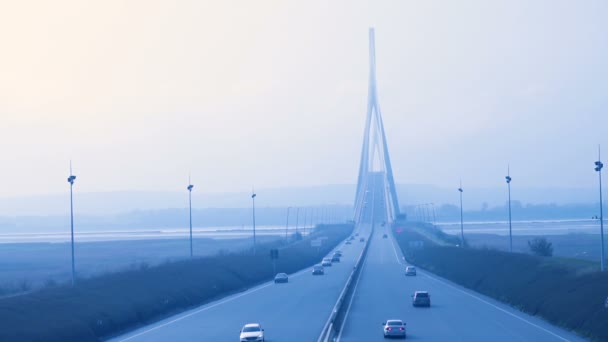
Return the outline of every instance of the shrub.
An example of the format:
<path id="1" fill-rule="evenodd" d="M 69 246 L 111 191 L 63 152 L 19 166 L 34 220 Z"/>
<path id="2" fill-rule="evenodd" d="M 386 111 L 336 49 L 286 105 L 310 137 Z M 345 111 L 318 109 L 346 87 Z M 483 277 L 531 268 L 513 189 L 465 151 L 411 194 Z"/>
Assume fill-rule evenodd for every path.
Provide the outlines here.
<path id="1" fill-rule="evenodd" d="M 545 257 L 554 255 L 553 254 L 553 247 L 551 242 L 550 242 L 545 238 L 535 238 L 533 239 L 528 241 L 528 245 L 531 251 L 534 255 L 541 256 L 545 256 Z"/>

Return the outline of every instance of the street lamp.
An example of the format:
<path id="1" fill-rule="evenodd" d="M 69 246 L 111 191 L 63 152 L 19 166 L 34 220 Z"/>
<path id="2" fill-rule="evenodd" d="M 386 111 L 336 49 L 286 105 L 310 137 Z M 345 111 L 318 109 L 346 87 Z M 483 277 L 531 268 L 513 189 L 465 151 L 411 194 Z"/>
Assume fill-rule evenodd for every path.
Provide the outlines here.
<path id="1" fill-rule="evenodd" d="M 288 231 L 289 215 L 291 207 L 288 207 L 287 210 L 286 226 L 285 229 L 285 237 L 287 241 L 288 238 Z"/>
<path id="2" fill-rule="evenodd" d="M 460 197 L 460 211 L 461 231 L 461 246 L 463 247 L 465 246 L 463 228 L 463 204 L 462 200 L 463 190 L 461 182 L 460 181 L 460 186 L 458 189 Z"/>
<path id="3" fill-rule="evenodd" d="M 313 231 L 314 227 L 314 208 L 311 208 L 310 211 L 310 222 L 311 228 L 309 230 L 309 234 Z"/>
<path id="4" fill-rule="evenodd" d="M 296 237 L 298 233 L 299 216 L 299 206 L 296 210 L 296 227 L 295 229 L 296 233 Z"/>
<path id="5" fill-rule="evenodd" d="M 256 228 L 255 223 L 256 225 L 255 216 L 255 199 L 256 195 L 253 191 L 251 196 L 252 200 L 253 224 L 253 238 L 254 252 L 254 256 L 256 253 Z"/>
<path id="6" fill-rule="evenodd" d="M 510 184 L 512 179 L 510 176 L 510 171 L 508 167 L 508 174 L 505 178 L 508 186 L 508 202 L 509 222 L 509 236 L 510 248 L 510 252 L 512 252 L 512 227 L 511 206 L 511 191 Z"/>
<path id="7" fill-rule="evenodd" d="M 307 210 L 308 209 L 304 208 L 304 212 L 303 217 L 304 215 L 303 233 L 302 232 L 303 236 L 306 232 L 307 216 Z"/>
<path id="8" fill-rule="evenodd" d="M 436 227 L 436 219 L 435 208 L 434 203 L 430 203 L 432 207 L 433 213 L 433 223 Z"/>
<path id="9" fill-rule="evenodd" d="M 73 187 L 76 176 L 72 174 L 72 170 L 71 161 L 70 162 L 70 174 L 67 180 L 70 184 L 70 208 L 71 230 L 71 269 L 72 287 L 75 283 L 75 268 L 74 245 L 74 231 L 73 208 Z"/>
<path id="10" fill-rule="evenodd" d="M 603 217 L 602 186 L 602 182 L 601 171 L 603 167 L 603 163 L 601 161 L 600 148 L 598 145 L 598 161 L 595 162 L 595 169 L 598 173 L 599 179 L 599 186 L 600 208 L 600 224 L 601 246 L 601 271 L 605 270 L 604 261 L 605 263 L 604 250 Z"/>
<path id="11" fill-rule="evenodd" d="M 194 186 L 195 185 L 190 184 L 186 187 L 189 192 L 189 218 L 190 238 L 190 258 L 194 257 L 193 256 L 193 250 L 192 229 L 192 190 Z M 189 183 L 191 183 L 190 176 L 189 178 Z"/>

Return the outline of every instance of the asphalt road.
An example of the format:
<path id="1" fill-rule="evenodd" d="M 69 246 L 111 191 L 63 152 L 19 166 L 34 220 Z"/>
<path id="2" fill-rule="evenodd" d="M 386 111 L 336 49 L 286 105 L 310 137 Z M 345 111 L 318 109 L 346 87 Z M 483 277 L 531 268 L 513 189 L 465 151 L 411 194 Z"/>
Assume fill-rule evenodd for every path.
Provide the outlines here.
<path id="1" fill-rule="evenodd" d="M 320 334 L 355 263 L 363 248 L 363 244 L 357 239 L 350 245 L 342 244 L 337 248 L 344 252 L 341 262 L 325 268 L 327 273 L 323 276 L 311 276 L 310 268 L 291 275 L 287 284 L 275 284 L 270 282 L 169 318 L 110 340 L 115 342 L 164 341 L 176 342 L 183 341 L 238 341 L 239 331 L 245 323 L 260 323 L 265 330 L 265 337 L 267 342 L 282 341 L 316 341 Z M 369 227 L 362 227 L 355 231 L 362 236 L 369 235 Z"/>
<path id="2" fill-rule="evenodd" d="M 405 263 L 399 249 L 389 233 L 389 238 L 382 239 L 382 229 L 376 229 L 353 297 L 339 340 L 343 342 L 367 341 L 384 341 L 381 323 L 389 319 L 401 319 L 406 321 L 407 340 L 449 341 L 586 341 L 576 335 L 556 327 L 540 319 L 530 316 L 487 297 L 465 289 L 446 280 L 419 269 L 416 277 L 408 277 L 404 275 Z M 411 294 L 417 290 L 425 290 L 430 292 L 432 304 L 430 308 L 414 308 L 411 304 Z"/>

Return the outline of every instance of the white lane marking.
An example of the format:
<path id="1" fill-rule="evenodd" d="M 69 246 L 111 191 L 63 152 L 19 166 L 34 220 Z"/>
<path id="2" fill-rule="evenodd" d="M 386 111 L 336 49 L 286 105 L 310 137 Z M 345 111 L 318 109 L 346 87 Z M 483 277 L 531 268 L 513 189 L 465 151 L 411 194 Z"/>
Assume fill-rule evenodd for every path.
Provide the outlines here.
<path id="1" fill-rule="evenodd" d="M 398 264 L 401 264 L 401 260 L 399 258 L 398 253 L 395 246 L 395 241 L 394 237 L 391 236 L 391 242 L 396 259 Z"/>
<path id="2" fill-rule="evenodd" d="M 184 315 L 172 320 L 151 328 L 143 331 L 134 335 L 133 335 L 118 341 L 121 342 L 127 341 L 148 333 L 159 329 L 187 318 L 210 309 L 229 302 L 244 296 L 258 291 L 262 289 L 272 285 L 272 282 L 268 282 L 267 284 L 262 284 L 257 287 L 250 289 L 246 291 L 232 296 L 214 303 L 210 303 L 206 306 L 202 308 Z M 305 273 L 305 272 L 309 271 L 310 267 L 307 267 L 299 271 L 290 275 L 291 277 L 295 277 Z M 340 242 L 336 247 L 336 248 L 347 240 L 345 239 Z"/>
<path id="3" fill-rule="evenodd" d="M 437 278 L 431 276 L 425 273 L 429 272 L 425 272 L 423 275 L 431 279 L 443 284 L 471 297 L 496 309 L 519 320 L 524 322 L 545 332 L 563 341 L 569 342 L 571 341 L 553 332 L 538 325 L 527 320 L 526 319 L 508 311 L 481 298 L 459 288 L 452 285 Z"/>
<path id="4" fill-rule="evenodd" d="M 197 310 L 184 315 L 172 320 L 151 328 L 143 331 L 134 335 L 133 335 L 118 341 L 121 342 L 128 341 L 140 336 L 159 329 L 177 322 L 197 314 L 208 310 L 218 306 L 232 301 L 239 298 L 253 293 L 270 286 L 274 284 L 271 282 L 267 283 L 241 293 L 232 296 L 223 300 L 216 302 Z M 291 275 L 293 278 L 302 274 L 310 269 L 308 267 Z"/>
<path id="5" fill-rule="evenodd" d="M 127 341 L 148 333 L 159 329 L 182 320 L 215 307 L 234 300 L 244 296 L 258 291 L 271 285 L 271 283 L 268 283 L 259 287 L 249 290 L 229 298 L 215 303 L 190 313 L 186 314 L 175 319 L 164 323 L 126 338 L 119 341 L 120 342 Z"/>
<path id="6" fill-rule="evenodd" d="M 355 287 L 353 288 L 353 292 L 350 299 L 348 306 L 341 324 L 339 334 L 335 342 L 339 342 L 341 338 L 343 330 L 344 330 L 344 326 L 347 320 L 356 293 L 361 276 L 362 275 L 364 270 L 367 263 L 367 255 L 366 258 L 357 277 Z"/>
<path id="7" fill-rule="evenodd" d="M 540 326 L 529 321 L 524 318 L 512 313 L 497 306 L 481 298 L 461 289 L 439 279 L 424 273 L 423 275 L 438 282 L 443 284 L 482 302 L 498 310 L 522 321 L 543 331 L 555 337 L 564 341 L 570 342 L 571 341 Z M 397 250 L 396 250 L 394 238 L 392 238 L 393 245 L 393 249 L 398 263 L 402 263 L 398 256 Z"/>

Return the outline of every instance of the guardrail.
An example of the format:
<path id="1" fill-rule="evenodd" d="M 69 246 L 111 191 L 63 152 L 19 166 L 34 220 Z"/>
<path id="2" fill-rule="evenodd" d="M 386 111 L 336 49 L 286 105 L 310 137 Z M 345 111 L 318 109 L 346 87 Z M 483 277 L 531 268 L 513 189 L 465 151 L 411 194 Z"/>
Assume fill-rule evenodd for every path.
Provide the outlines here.
<path id="1" fill-rule="evenodd" d="M 349 295 L 352 291 L 362 267 L 371 240 L 373 236 L 374 231 L 373 226 L 370 234 L 367 239 L 364 247 L 356 262 L 350 275 L 343 289 L 340 294 L 336 303 L 317 341 L 318 342 L 326 342 L 333 341 L 335 334 L 339 332 L 337 329 L 339 329 L 341 321 L 344 317 L 345 306 L 343 305 L 346 299 L 350 297 Z"/>

